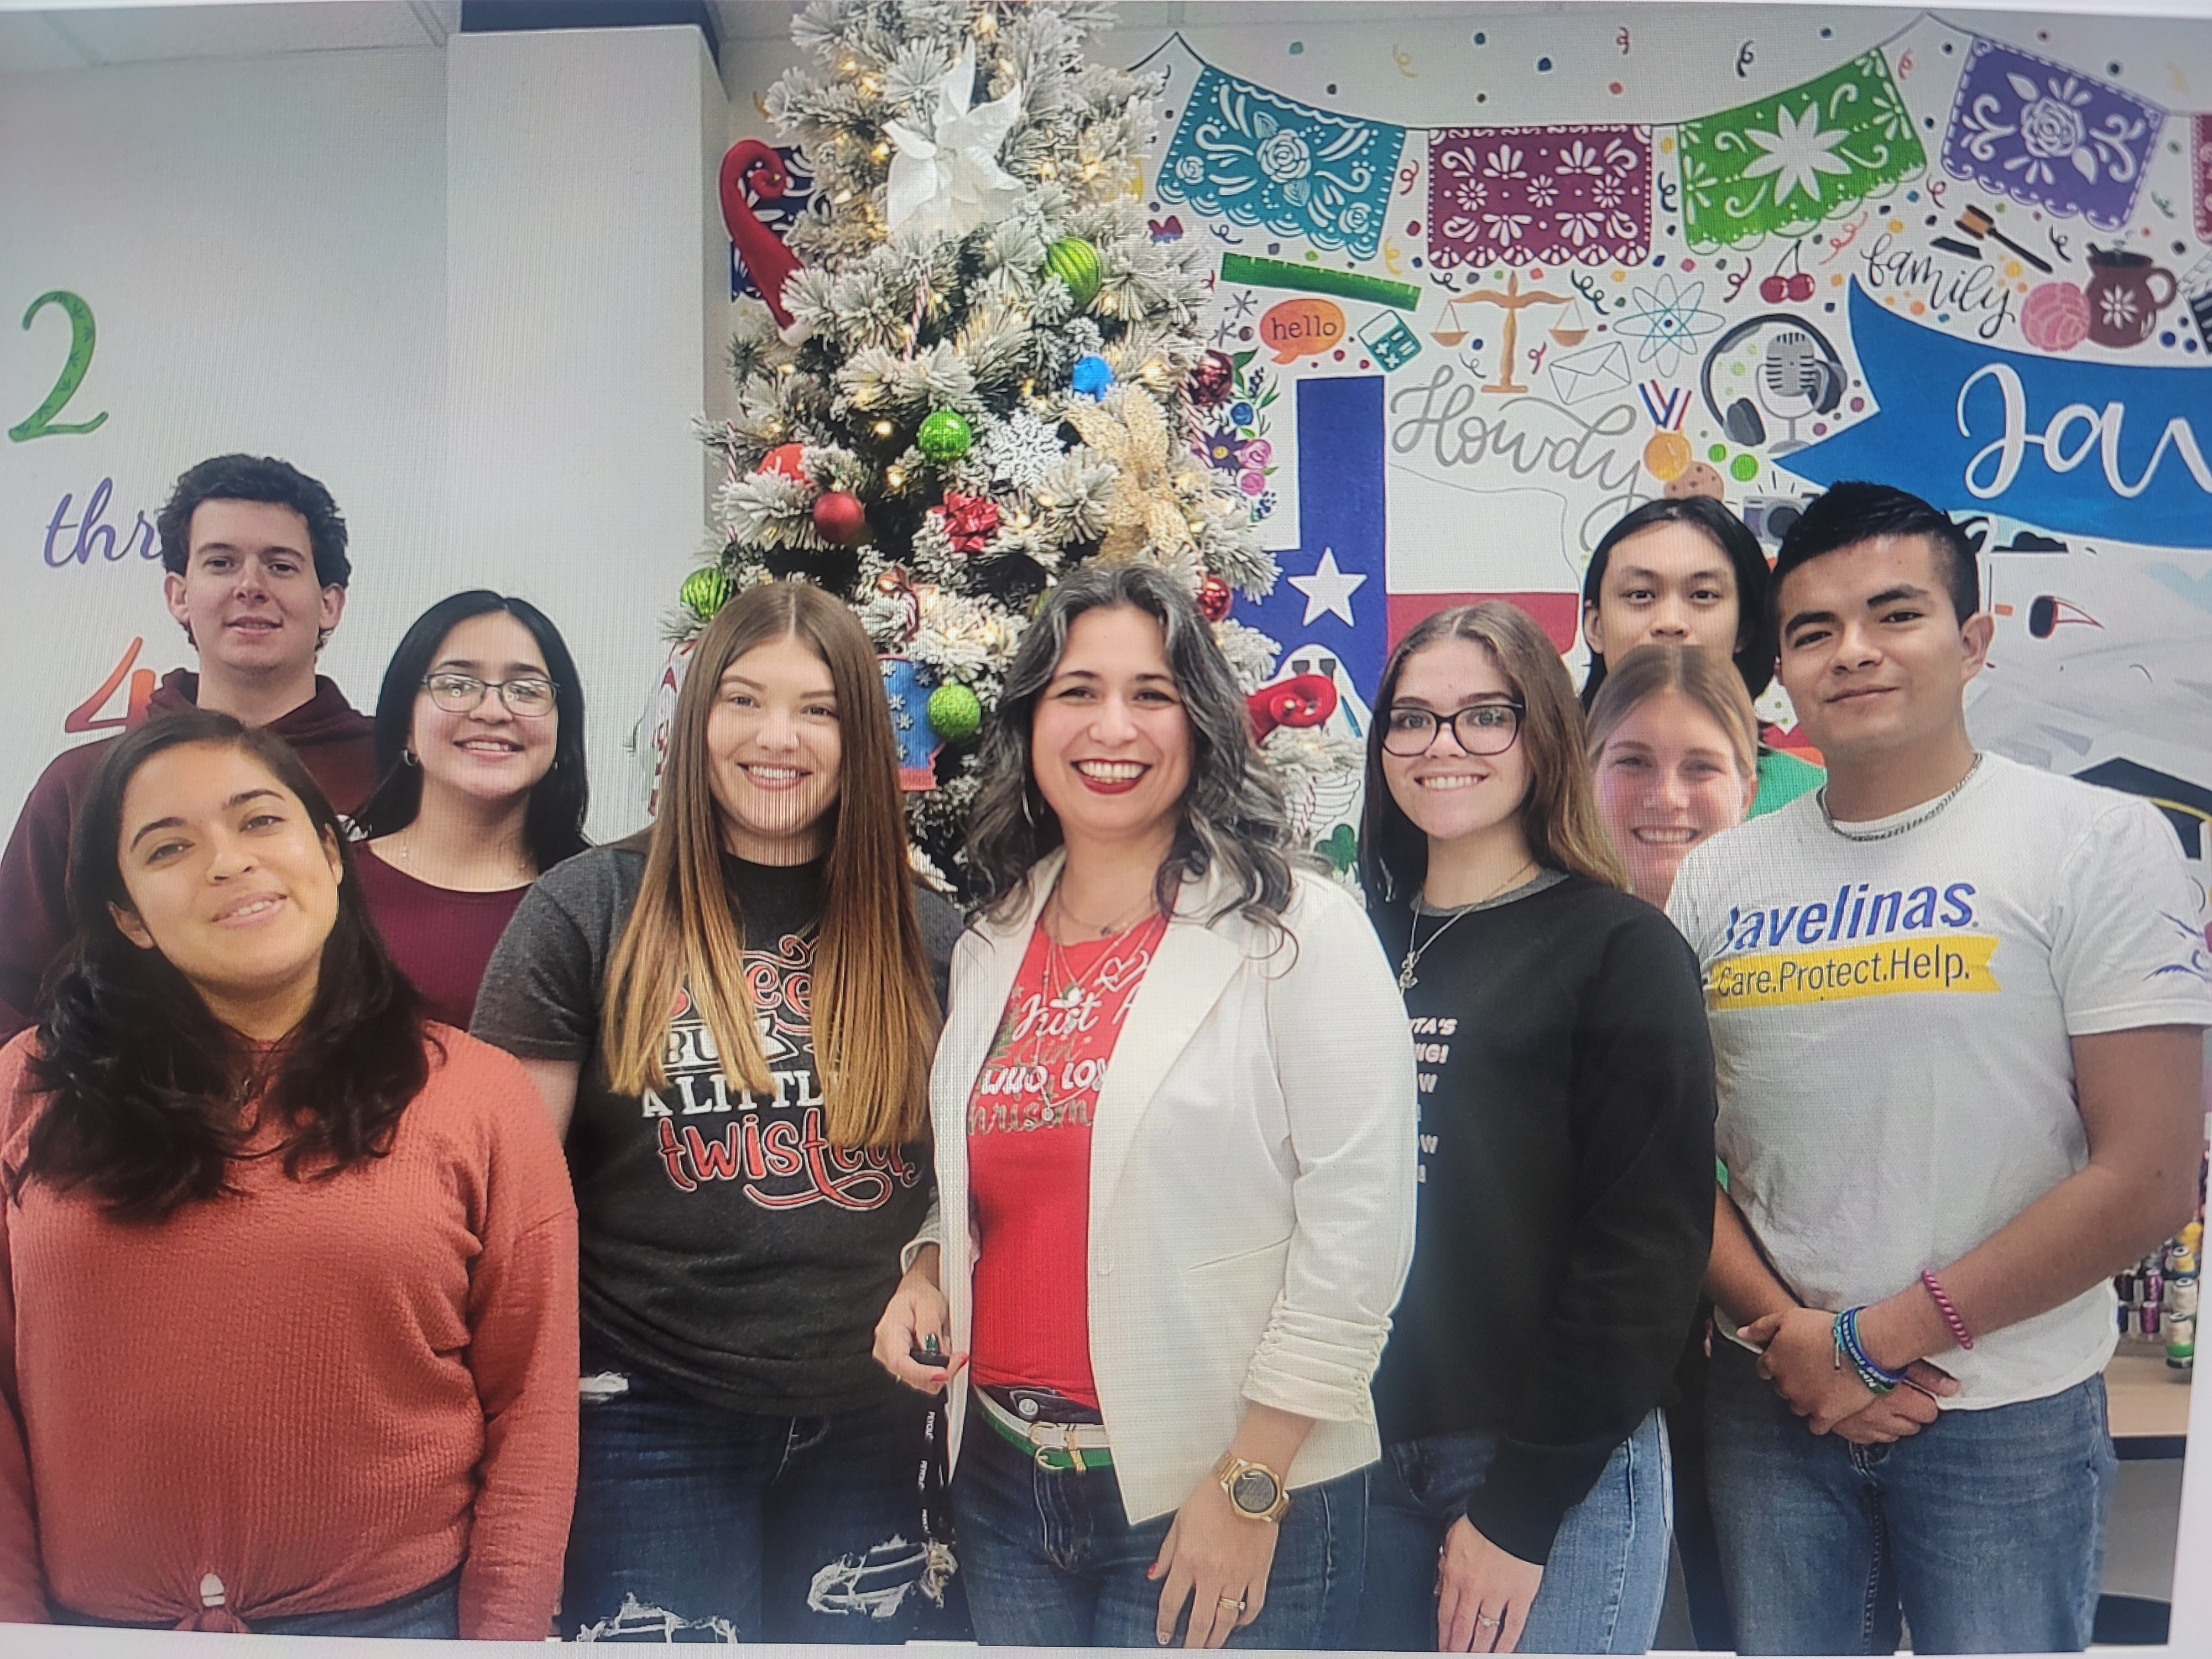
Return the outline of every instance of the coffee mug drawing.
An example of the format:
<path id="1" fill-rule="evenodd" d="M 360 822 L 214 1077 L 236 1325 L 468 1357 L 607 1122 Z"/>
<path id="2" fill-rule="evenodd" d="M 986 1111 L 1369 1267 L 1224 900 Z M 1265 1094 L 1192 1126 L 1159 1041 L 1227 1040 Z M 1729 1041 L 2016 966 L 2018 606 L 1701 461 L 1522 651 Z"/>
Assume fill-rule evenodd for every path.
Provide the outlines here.
<path id="1" fill-rule="evenodd" d="M 2177 297 L 2179 284 L 2172 271 L 2154 264 L 2147 255 L 2126 251 L 2091 249 L 2088 257 L 2092 274 L 2086 287 L 2090 314 L 2087 337 L 2095 343 L 2116 349 L 2138 345 L 2149 337 L 2161 311 Z M 2160 283 L 2165 286 L 2162 294 L 2154 292 Z"/>

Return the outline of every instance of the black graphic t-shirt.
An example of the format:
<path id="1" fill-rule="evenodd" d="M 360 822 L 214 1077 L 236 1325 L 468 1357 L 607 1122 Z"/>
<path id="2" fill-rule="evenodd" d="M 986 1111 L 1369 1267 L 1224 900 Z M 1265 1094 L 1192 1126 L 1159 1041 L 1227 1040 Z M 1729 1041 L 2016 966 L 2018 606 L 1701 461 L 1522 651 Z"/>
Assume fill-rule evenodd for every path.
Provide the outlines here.
<path id="1" fill-rule="evenodd" d="M 745 927 L 747 975 L 776 1092 L 768 1099 L 727 1085 L 711 1034 L 681 989 L 665 1054 L 668 1086 L 638 1096 L 614 1092 L 597 1038 L 606 966 L 638 889 L 644 855 L 629 845 L 595 848 L 551 870 L 531 889 L 487 967 L 471 1031 L 524 1058 L 578 1060 L 582 1066 L 567 1148 L 580 1218 L 580 1312 L 586 1341 L 701 1399 L 736 1410 L 814 1414 L 848 1410 L 884 1399 L 897 1387 L 870 1357 L 873 1328 L 899 1277 L 899 1249 L 919 1230 L 932 1187 L 928 1147 L 858 1151 L 830 1145 L 808 1016 L 823 866 L 765 866 L 725 856 L 722 872 Z M 917 892 L 916 903 L 941 1002 L 958 913 L 935 894 Z"/>

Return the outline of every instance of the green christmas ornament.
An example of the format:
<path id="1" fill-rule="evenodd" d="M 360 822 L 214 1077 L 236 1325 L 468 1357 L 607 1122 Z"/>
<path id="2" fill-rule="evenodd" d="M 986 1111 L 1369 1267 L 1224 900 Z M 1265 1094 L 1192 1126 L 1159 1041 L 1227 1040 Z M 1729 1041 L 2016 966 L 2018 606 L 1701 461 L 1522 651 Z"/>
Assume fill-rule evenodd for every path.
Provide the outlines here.
<path id="1" fill-rule="evenodd" d="M 1081 237 L 1068 236 L 1054 242 L 1047 252 L 1046 269 L 1063 283 L 1079 307 L 1086 307 L 1100 289 L 1103 274 L 1099 254 L 1093 245 Z"/>
<path id="2" fill-rule="evenodd" d="M 934 410 L 923 419 L 917 431 L 916 443 L 925 456 L 939 464 L 957 461 L 968 453 L 972 441 L 972 429 L 969 422 L 955 410 L 941 409 Z"/>
<path id="3" fill-rule="evenodd" d="M 680 588 L 680 601 L 702 621 L 711 620 L 731 596 L 732 584 L 727 574 L 720 565 L 697 568 L 685 578 Z"/>
<path id="4" fill-rule="evenodd" d="M 933 690 L 927 701 L 926 711 L 931 726 L 945 743 L 955 744 L 969 741 L 979 732 L 983 720 L 981 701 L 971 689 L 956 683 L 947 683 Z"/>

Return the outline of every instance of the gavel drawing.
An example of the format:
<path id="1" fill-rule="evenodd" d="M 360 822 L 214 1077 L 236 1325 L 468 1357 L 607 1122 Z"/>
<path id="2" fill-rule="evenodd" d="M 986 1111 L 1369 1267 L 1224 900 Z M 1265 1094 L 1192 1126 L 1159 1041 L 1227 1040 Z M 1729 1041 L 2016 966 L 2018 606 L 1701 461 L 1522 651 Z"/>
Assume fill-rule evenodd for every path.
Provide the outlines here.
<path id="1" fill-rule="evenodd" d="M 2022 246 L 1997 229 L 1992 218 L 1978 207 L 1968 205 L 1956 222 L 1958 228 L 1977 241 L 1992 240 L 2012 251 L 2025 261 L 2046 275 L 2053 273 L 2053 267 L 2039 256 Z"/>

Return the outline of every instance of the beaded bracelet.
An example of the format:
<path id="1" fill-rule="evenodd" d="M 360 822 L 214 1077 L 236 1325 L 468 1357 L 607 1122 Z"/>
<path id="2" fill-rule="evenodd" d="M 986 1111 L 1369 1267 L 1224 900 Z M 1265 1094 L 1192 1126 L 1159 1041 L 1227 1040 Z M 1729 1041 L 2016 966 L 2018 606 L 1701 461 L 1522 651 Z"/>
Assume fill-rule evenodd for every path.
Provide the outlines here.
<path id="1" fill-rule="evenodd" d="M 1857 1332 L 1858 1307 L 1845 1310 L 1836 1316 L 1833 1332 L 1837 1354 L 1837 1369 L 1841 1369 L 1844 1360 L 1848 1358 L 1863 1385 L 1875 1395 L 1886 1395 L 1907 1380 L 1903 1374 L 1888 1370 L 1874 1361 L 1864 1348 Z"/>
<path id="2" fill-rule="evenodd" d="M 1919 1275 L 1921 1281 L 1931 1296 L 1954 1340 L 1962 1350 L 1972 1350 L 1975 1342 L 1948 1295 L 1931 1270 L 1923 1269 Z"/>

